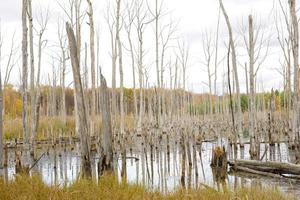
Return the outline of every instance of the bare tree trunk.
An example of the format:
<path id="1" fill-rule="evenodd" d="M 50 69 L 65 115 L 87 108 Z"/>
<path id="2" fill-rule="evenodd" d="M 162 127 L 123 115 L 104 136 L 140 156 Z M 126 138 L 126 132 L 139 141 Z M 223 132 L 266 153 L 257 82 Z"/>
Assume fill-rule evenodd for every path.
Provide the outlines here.
<path id="1" fill-rule="evenodd" d="M 237 136 L 235 122 L 235 117 L 233 108 L 232 93 L 230 79 L 230 50 L 231 46 L 229 45 L 228 47 L 227 62 L 228 82 L 229 96 L 231 116 L 232 122 L 232 126 L 234 138 L 234 156 L 235 166 L 236 168 L 237 152 Z"/>
<path id="2" fill-rule="evenodd" d="M 66 99 L 65 86 L 65 82 L 66 66 L 66 58 L 65 51 L 63 47 L 64 46 L 61 46 L 62 54 L 62 63 L 61 76 L 61 80 L 62 96 L 61 113 L 63 123 L 64 123 L 65 126 L 66 124 L 66 119 L 67 115 L 66 110 Z"/>
<path id="3" fill-rule="evenodd" d="M 250 101 L 249 112 L 250 110 L 249 117 L 249 127 L 250 143 L 250 147 L 249 154 L 250 152 L 251 159 L 259 159 L 258 156 L 259 155 L 257 151 L 255 137 L 256 139 L 255 126 L 255 100 L 254 81 L 254 39 L 253 24 L 253 20 L 252 15 L 249 15 L 249 64 L 250 62 L 249 68 L 250 88 Z"/>
<path id="4" fill-rule="evenodd" d="M 123 71 L 122 50 L 122 46 L 121 41 L 119 36 L 117 43 L 118 41 L 119 59 L 119 65 L 120 83 L 120 133 L 123 140 L 122 147 L 121 145 L 122 155 L 122 172 L 121 174 L 123 178 L 126 178 L 126 150 L 125 129 L 125 122 L 124 103 L 124 98 L 123 79 Z"/>
<path id="5" fill-rule="evenodd" d="M 156 65 L 157 81 L 158 93 L 157 91 L 158 99 L 158 114 L 157 125 L 160 126 L 161 122 L 161 95 L 160 97 L 161 90 L 159 90 L 163 87 L 161 81 L 160 83 L 159 66 L 159 33 L 158 29 L 159 21 L 159 13 L 160 15 L 158 8 L 158 0 L 155 0 L 155 36 L 155 56 L 156 54 L 155 61 Z M 162 71 L 161 72 L 162 74 Z"/>
<path id="6" fill-rule="evenodd" d="M 30 144 L 31 142 L 30 149 L 30 153 L 34 158 L 33 143 L 33 139 L 35 126 L 33 118 L 35 111 L 35 89 L 34 84 L 35 72 L 34 67 L 34 56 L 33 37 L 33 25 L 32 6 L 32 0 L 28 0 L 28 10 L 29 28 L 29 38 L 30 56 L 30 93 L 31 99 L 30 97 L 31 105 L 31 139 Z"/>
<path id="7" fill-rule="evenodd" d="M 96 103 L 96 98 L 95 79 L 95 54 L 94 29 L 93 10 L 91 0 L 87 0 L 89 6 L 89 10 L 88 17 L 89 15 L 90 33 L 90 45 L 91 63 L 91 71 L 92 89 L 92 93 L 91 108 L 91 112 L 92 118 L 90 126 L 91 136 L 95 135 L 94 130 L 95 119 Z"/>
<path id="8" fill-rule="evenodd" d="M 32 115 L 32 137 L 32 150 L 31 148 L 33 155 L 35 152 L 34 153 L 35 144 L 35 140 L 37 133 L 39 121 L 39 113 L 41 102 L 40 80 L 41 63 L 42 59 L 42 45 L 43 43 L 42 38 L 44 31 L 45 31 L 47 22 L 45 22 L 45 23 L 40 31 L 39 35 L 38 50 L 38 66 L 37 70 L 36 87 L 36 91 L 34 92 L 34 96 L 31 97 L 34 98 L 34 107 L 34 112 Z M 35 155 L 32 156 L 35 158 Z"/>
<path id="9" fill-rule="evenodd" d="M 205 59 L 205 63 L 207 70 L 208 79 L 209 95 L 209 114 L 211 115 L 213 114 L 213 110 L 212 89 L 212 76 L 213 76 L 211 72 L 211 65 L 212 53 L 213 53 L 211 49 L 212 43 L 211 38 L 211 34 L 206 32 L 205 35 L 204 37 L 203 35 L 203 50 Z M 216 65 L 215 66 L 216 68 Z"/>
<path id="10" fill-rule="evenodd" d="M 298 22 L 298 18 L 296 12 L 296 1 L 294 0 L 289 0 L 290 13 L 292 22 L 292 49 L 294 65 L 294 85 L 293 106 L 293 133 L 291 138 L 290 139 L 290 147 L 294 148 L 296 138 L 299 137 L 299 116 L 300 110 L 299 112 L 300 106 L 300 105 L 299 84 L 299 62 L 299 37 Z"/>
<path id="11" fill-rule="evenodd" d="M 133 81 L 133 96 L 134 108 L 135 124 L 138 118 L 138 107 L 137 102 L 136 85 L 135 68 L 135 64 L 134 51 L 132 42 L 131 37 L 131 28 L 133 21 L 134 18 L 131 18 L 130 11 L 128 11 L 129 13 L 129 22 L 127 26 L 126 25 L 127 36 L 129 44 L 129 48 L 131 57 L 132 73 Z"/>
<path id="12" fill-rule="evenodd" d="M 181 115 L 187 114 L 186 113 L 186 90 L 186 72 L 189 56 L 189 47 L 183 41 L 182 46 L 179 43 L 180 59 L 180 60 L 182 68 L 182 87 L 181 102 Z"/>
<path id="13" fill-rule="evenodd" d="M 55 68 L 54 62 L 53 60 L 52 71 L 52 80 L 51 97 L 51 109 L 52 117 L 56 117 L 57 113 L 57 109 L 56 94 L 57 80 L 56 78 L 57 74 Z"/>
<path id="14" fill-rule="evenodd" d="M 122 55 L 122 45 L 120 39 L 119 37 L 118 41 L 119 57 L 119 64 L 120 82 L 120 119 L 120 131 L 122 136 L 124 133 L 125 120 L 124 111 L 124 97 L 123 80 L 123 72 Z"/>
<path id="15" fill-rule="evenodd" d="M 216 47 L 215 52 L 215 61 L 214 65 L 215 63 L 214 76 L 214 93 L 217 98 L 218 98 L 217 89 L 217 76 L 218 60 L 218 51 L 219 39 L 219 35 L 220 19 L 220 14 L 221 10 L 219 8 L 218 19 L 217 26 L 216 39 L 215 46 L 216 44 L 215 49 Z M 219 105 L 219 100 L 217 100 L 217 107 L 219 112 L 219 108 L 218 105 L 219 107 L 218 103 Z"/>
<path id="16" fill-rule="evenodd" d="M 121 0 L 116 0 L 117 6 L 116 16 L 116 20 L 115 31 L 116 31 L 115 36 L 115 40 L 114 44 L 112 41 L 113 48 L 112 49 L 112 60 L 113 58 L 112 65 L 112 114 L 115 116 L 117 112 L 117 106 L 116 87 L 116 66 L 118 50 L 117 46 L 118 46 L 117 42 L 118 43 L 120 28 L 120 12 Z M 113 35 L 111 36 L 113 37 Z M 113 38 L 111 39 L 113 40 Z"/>
<path id="17" fill-rule="evenodd" d="M 155 61 L 156 65 L 157 81 L 157 87 L 159 88 L 161 87 L 159 71 L 159 33 L 158 29 L 159 19 L 158 0 L 155 0 L 155 17 L 154 15 L 155 19 L 155 39 L 156 55 L 155 53 L 156 57 Z"/>
<path id="18" fill-rule="evenodd" d="M 78 49 L 77 51 L 79 52 L 77 56 L 78 56 L 79 68 L 80 66 L 81 58 L 80 54 L 81 48 L 81 30 L 80 17 L 81 19 L 80 12 L 81 0 L 75 0 L 75 3 L 73 0 L 72 7 L 73 5 L 74 6 L 75 12 L 75 18 L 76 36 L 76 46 Z M 74 104 L 75 122 L 75 131 L 77 136 L 81 135 L 80 134 L 79 131 L 79 117 L 78 110 L 77 97 L 76 90 L 74 90 Z M 71 14 L 73 17 L 73 11 L 74 10 L 71 10 L 72 14 Z M 71 16 L 71 20 L 73 21 L 73 19 Z M 73 26 L 73 24 L 71 21 L 71 25 Z M 80 69 L 79 70 L 80 72 Z"/>
<path id="19" fill-rule="evenodd" d="M 22 45 L 22 105 L 23 103 L 22 111 L 23 131 L 24 137 L 24 141 L 27 145 L 29 141 L 28 117 L 27 108 L 28 101 L 27 94 L 27 88 L 28 68 L 28 53 L 27 49 L 28 45 L 27 35 L 28 37 L 27 18 L 27 0 L 23 0 L 22 9 L 22 30 L 23 34 Z"/>
<path id="20" fill-rule="evenodd" d="M 143 59 L 144 55 L 143 44 L 143 36 L 144 30 L 143 28 L 145 27 L 146 23 L 143 22 L 144 18 L 140 18 L 142 17 L 141 9 L 140 5 L 137 5 L 137 25 L 138 45 L 138 64 L 139 84 L 139 102 L 140 100 L 139 107 L 139 114 L 138 121 L 137 125 L 138 131 L 141 131 L 142 126 L 142 122 L 144 113 L 144 104 L 143 89 L 143 85 L 144 77 L 143 79 L 144 72 Z"/>
<path id="21" fill-rule="evenodd" d="M 222 0 L 219 0 L 220 6 L 224 16 L 227 26 L 229 34 L 231 50 L 232 52 L 232 63 L 234 74 L 236 88 L 237 104 L 237 119 L 238 117 L 237 124 L 237 131 L 238 137 L 240 141 L 240 146 L 242 147 L 244 146 L 243 142 L 242 123 L 242 116 L 241 107 L 240 92 L 239 81 L 237 67 L 236 54 L 235 47 L 234 43 L 232 30 L 228 15 L 227 14 L 223 5 Z"/>
<path id="22" fill-rule="evenodd" d="M 100 172 L 107 171 L 113 171 L 113 157 L 112 136 L 112 129 L 111 116 L 110 105 L 109 92 L 107 88 L 106 81 L 103 75 L 101 73 L 101 104 L 102 122 L 103 130 L 102 128 L 103 134 L 102 145 L 103 151 L 103 155 L 101 155 L 101 168 Z"/>
<path id="23" fill-rule="evenodd" d="M 76 44 L 76 41 L 74 33 L 69 23 L 66 24 L 66 29 L 68 37 L 70 50 L 70 55 L 72 66 L 73 75 L 75 88 L 76 92 L 75 91 L 77 101 L 75 102 L 77 103 L 79 123 L 78 126 L 80 135 L 81 149 L 82 169 L 82 173 L 83 177 L 91 177 L 91 169 L 90 152 L 89 141 L 88 126 L 86 109 L 86 105 L 84 100 L 84 96 L 82 84 L 80 74 L 80 70 L 78 57 L 78 48 Z"/>

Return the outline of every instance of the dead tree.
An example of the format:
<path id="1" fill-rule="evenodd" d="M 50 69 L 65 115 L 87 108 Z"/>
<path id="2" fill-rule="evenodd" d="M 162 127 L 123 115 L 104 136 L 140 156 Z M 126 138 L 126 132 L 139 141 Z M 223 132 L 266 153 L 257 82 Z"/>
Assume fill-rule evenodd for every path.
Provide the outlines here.
<path id="1" fill-rule="evenodd" d="M 123 65 L 122 44 L 121 40 L 120 35 L 119 35 L 116 42 L 117 42 L 119 63 L 119 67 L 120 83 L 120 126 L 120 134 L 123 139 L 123 143 L 121 147 L 122 153 L 122 177 L 126 177 L 126 155 L 125 132 L 125 120 L 124 101 L 124 80 Z M 118 7 L 120 7 L 121 0 L 117 0 Z"/>
<path id="2" fill-rule="evenodd" d="M 228 86 L 229 94 L 230 108 L 231 114 L 232 126 L 234 138 L 234 161 L 236 161 L 237 157 L 237 135 L 236 130 L 235 119 L 233 107 L 232 94 L 230 78 L 230 51 L 231 47 L 232 46 L 228 45 L 227 62 L 227 70 Z M 230 44 L 230 41 L 229 42 Z"/>
<path id="3" fill-rule="evenodd" d="M 27 10 L 28 4 L 27 0 L 23 0 L 22 3 L 22 31 L 23 35 L 22 40 L 22 105 L 23 103 L 22 112 L 23 134 L 25 143 L 28 144 L 29 140 L 28 118 L 27 107 L 28 102 L 27 93 L 27 89 L 28 69 L 28 52 L 27 50 L 28 46 L 28 42 L 27 38 L 28 38 L 27 18 Z"/>
<path id="4" fill-rule="evenodd" d="M 35 126 L 33 118 L 33 116 L 35 112 L 35 97 L 34 99 L 35 93 L 35 88 L 34 84 L 35 74 L 34 57 L 33 36 L 33 25 L 32 6 L 32 0 L 28 0 L 28 10 L 27 10 L 29 25 L 29 40 L 30 58 L 30 93 L 31 99 L 30 97 L 31 112 L 30 110 L 31 116 L 31 136 L 33 136 L 33 134 Z M 33 157 L 34 156 L 33 149 L 33 138 L 31 137 L 30 153 Z"/>
<path id="5" fill-rule="evenodd" d="M 299 81 L 299 37 L 298 18 L 296 12 L 296 1 L 294 0 L 289 0 L 289 4 L 291 20 L 292 28 L 291 36 L 292 40 L 292 50 L 294 65 L 294 85 L 293 106 L 293 130 L 292 128 L 293 133 L 290 139 L 290 147 L 294 148 L 296 140 L 295 142 L 297 135 L 299 138 L 299 126 L 300 102 Z M 299 143 L 299 139 L 298 137 L 298 141 Z"/>
<path id="6" fill-rule="evenodd" d="M 14 56 L 16 53 L 19 47 L 15 47 L 15 32 L 12 36 L 10 49 L 9 52 L 7 62 L 5 68 L 5 73 L 3 83 L 3 87 L 4 89 L 8 84 L 10 79 L 11 73 L 13 69 L 16 65 L 17 61 L 18 60 L 14 58 Z M 5 116 L 5 101 L 3 101 L 3 113 Z M 5 96 L 5 90 L 3 89 L 3 96 Z M 1 30 L 1 26 L 0 28 Z M 1 34 L 0 36 L 1 38 Z"/>
<path id="7" fill-rule="evenodd" d="M 96 91 L 95 68 L 95 44 L 94 39 L 95 41 L 94 30 L 93 9 L 91 0 L 87 0 L 89 6 L 88 17 L 89 15 L 90 34 L 90 43 L 91 69 L 92 90 L 91 111 L 91 121 L 90 130 L 92 137 L 94 134 L 95 114 L 96 110 Z"/>
<path id="8" fill-rule="evenodd" d="M 137 99 L 136 88 L 136 84 L 135 65 L 134 48 L 133 43 L 131 37 L 131 33 L 132 27 L 135 17 L 135 12 L 132 12 L 134 5 L 135 2 L 133 2 L 131 6 L 127 5 L 126 11 L 127 9 L 127 23 L 124 24 L 124 27 L 127 33 L 127 37 L 129 45 L 129 49 L 131 57 L 132 72 L 133 84 L 133 93 L 134 109 L 135 123 L 137 122 L 138 116 L 138 110 Z"/>
<path id="9" fill-rule="evenodd" d="M 159 89 L 157 93 L 158 97 L 158 108 L 157 108 L 159 112 L 158 118 L 157 125 L 160 126 L 161 122 L 160 116 L 162 103 L 161 98 L 160 90 L 163 86 L 163 83 L 162 85 L 161 81 L 160 73 L 163 73 L 159 65 L 159 36 L 160 38 L 159 29 L 159 22 L 162 15 L 162 2 L 159 4 L 158 0 L 155 0 L 155 7 L 154 11 L 151 10 L 149 5 L 148 2 L 149 1 L 146 1 L 148 8 L 148 10 L 153 18 L 153 19 L 155 22 L 155 57 L 156 73 L 157 85 L 158 89 Z"/>
<path id="10" fill-rule="evenodd" d="M 106 80 L 102 74 L 100 74 L 101 82 L 101 91 L 100 96 L 102 120 L 102 137 L 103 135 L 102 142 L 102 146 L 103 150 L 102 155 L 100 155 L 101 158 L 99 162 L 98 169 L 100 173 L 98 174 L 102 174 L 105 171 L 112 172 L 113 170 L 113 160 L 112 133 L 112 125 L 111 118 L 110 103 L 109 92 L 107 88 Z"/>
<path id="11" fill-rule="evenodd" d="M 284 82 L 284 87 L 285 101 L 284 101 L 286 112 L 286 121 L 288 124 L 289 129 L 291 125 L 291 118 L 292 98 L 292 94 L 291 89 L 292 91 L 291 81 L 292 69 L 291 71 L 292 63 L 292 31 L 292 27 L 286 11 L 285 11 L 281 2 L 280 0 L 279 2 L 280 8 L 283 14 L 282 18 L 276 14 L 275 17 L 275 22 L 277 34 L 278 41 L 283 54 L 284 59 L 284 63 L 281 64 L 283 68 L 283 72 L 279 71 L 279 73 L 283 76 Z M 284 35 L 287 33 L 287 37 Z M 285 25 L 282 24 L 284 23 Z"/>
<path id="12" fill-rule="evenodd" d="M 217 101 L 217 105 L 216 108 L 218 112 L 219 110 L 219 100 L 217 92 L 217 71 L 219 62 L 218 61 L 218 53 L 219 41 L 219 37 L 220 21 L 220 13 L 221 11 L 219 7 L 218 17 L 217 28 L 216 34 L 215 47 L 215 57 L 214 66 L 215 64 L 214 69 L 214 96 L 215 94 L 218 99 Z"/>
<path id="13" fill-rule="evenodd" d="M 69 0 L 67 4 L 64 5 L 68 6 L 68 9 L 58 1 L 57 2 L 60 7 L 66 15 L 71 24 L 72 28 L 75 28 L 76 38 L 76 42 L 78 50 L 80 52 L 81 48 L 81 25 L 83 21 L 84 18 L 82 13 L 81 12 L 81 6 L 82 0 Z M 75 125 L 75 129 L 76 135 L 80 135 L 79 130 L 78 124 L 79 124 L 78 112 L 77 103 L 76 104 L 77 98 L 76 100 L 77 95 L 75 93 L 76 91 L 74 90 L 74 101 Z M 78 54 L 78 58 L 79 64 L 81 60 L 80 53 L 79 52 Z"/>
<path id="14" fill-rule="evenodd" d="M 248 48 L 249 60 L 250 65 L 249 66 L 250 89 L 250 102 L 249 113 L 250 111 L 249 118 L 249 126 L 250 144 L 250 148 L 249 152 L 252 159 L 259 159 L 257 150 L 256 146 L 255 121 L 255 107 L 254 78 L 254 42 L 253 24 L 253 20 L 252 15 L 249 15 L 249 44 Z"/>
<path id="15" fill-rule="evenodd" d="M 203 63 L 206 67 L 208 78 L 209 97 L 209 110 L 211 116 L 213 113 L 213 108 L 212 91 L 212 76 L 214 75 L 211 71 L 211 60 L 213 55 L 212 42 L 211 33 L 209 33 L 206 31 L 202 38 L 203 38 L 202 42 L 203 48 L 204 57 L 205 61 L 203 61 Z"/>
<path id="16" fill-rule="evenodd" d="M 166 65 L 165 64 L 165 56 L 167 52 L 168 48 L 170 48 L 170 42 L 173 38 L 173 36 L 176 30 L 176 26 L 172 20 L 170 23 L 165 25 L 161 28 L 160 27 L 160 32 L 159 36 L 161 40 L 161 48 L 160 67 L 160 79 L 161 88 L 163 88 L 165 87 L 164 80 L 164 74 Z M 162 121 L 163 123 L 166 115 L 166 101 L 165 96 L 166 90 L 162 90 L 161 93 L 161 107 L 162 113 L 163 119 L 162 117 Z"/>
<path id="17" fill-rule="evenodd" d="M 243 142 L 242 123 L 242 114 L 241 107 L 240 90 L 238 74 L 237 68 L 237 64 L 235 47 L 234 43 L 233 34 L 229 18 L 223 5 L 222 0 L 219 0 L 220 6 L 224 16 L 227 26 L 229 34 L 231 53 L 232 65 L 234 74 L 234 78 L 236 87 L 237 105 L 237 131 L 238 137 L 240 141 L 240 146 L 243 147 Z"/>
<path id="18" fill-rule="evenodd" d="M 120 29 L 120 12 L 121 0 L 116 0 L 117 8 L 115 16 L 115 23 L 112 25 L 109 24 L 109 19 L 107 19 L 111 34 L 112 55 L 112 114 L 115 116 L 117 112 L 117 108 L 116 85 L 116 66 L 118 55 L 118 44 Z M 115 36 L 113 31 L 115 28 Z M 106 17 L 109 18 L 109 16 Z"/>
<path id="19" fill-rule="evenodd" d="M 144 38 L 143 38 L 146 25 L 147 25 L 152 22 L 152 20 L 148 21 L 147 20 L 147 14 L 148 13 L 143 10 L 143 2 L 136 2 L 135 8 L 136 10 L 136 28 L 138 39 L 138 49 L 137 54 L 138 62 L 138 66 L 139 88 L 139 96 L 140 100 L 139 107 L 139 114 L 137 126 L 138 130 L 141 131 L 144 112 L 144 103 L 145 105 L 143 94 L 144 94 L 143 87 L 144 79 L 143 77 L 145 69 L 144 68 L 144 53 L 145 55 L 144 48 Z"/>
<path id="20" fill-rule="evenodd" d="M 180 102 L 181 100 L 181 113 L 182 115 L 185 114 L 186 104 L 186 91 L 185 93 L 186 87 L 186 72 L 188 64 L 189 58 L 189 47 L 183 40 L 182 44 L 178 43 L 179 55 L 179 59 L 182 69 L 182 92 Z"/>
<path id="21" fill-rule="evenodd" d="M 66 30 L 69 42 L 70 54 L 71 61 L 74 81 L 74 84 L 76 92 L 75 93 L 77 97 L 76 98 L 77 102 L 76 100 L 78 111 L 78 117 L 79 119 L 78 130 L 80 134 L 81 149 L 82 169 L 82 173 L 83 177 L 91 177 L 91 168 L 89 140 L 88 126 L 86 108 L 83 89 L 80 74 L 80 68 L 79 59 L 78 61 L 79 54 L 77 45 L 74 33 L 69 23 L 66 23 Z"/>
<path id="22" fill-rule="evenodd" d="M 39 121 L 39 113 L 40 109 L 41 101 L 40 80 L 41 69 L 42 57 L 42 51 L 43 45 L 46 45 L 46 40 L 43 40 L 43 35 L 46 29 L 48 21 L 49 13 L 47 9 L 44 16 L 41 12 L 40 18 L 37 19 L 38 23 L 40 27 L 40 30 L 38 34 L 38 39 L 39 37 L 38 44 L 38 58 L 37 75 L 35 84 L 35 88 L 33 96 L 31 96 L 33 105 L 31 106 L 35 107 L 33 109 L 32 117 L 31 144 L 32 144 L 31 153 L 35 159 L 34 151 L 35 145 L 35 141 L 37 133 Z"/>
<path id="23" fill-rule="evenodd" d="M 64 125 L 66 125 L 66 119 L 67 115 L 66 108 L 66 98 L 65 85 L 66 67 L 66 62 L 68 58 L 67 57 L 66 52 L 66 48 L 65 46 L 66 40 L 63 35 L 62 31 L 60 30 L 60 26 L 58 22 L 58 33 L 59 45 L 61 52 L 60 64 L 61 64 L 60 78 L 61 92 L 62 97 L 61 98 L 61 110 L 60 114 Z"/>

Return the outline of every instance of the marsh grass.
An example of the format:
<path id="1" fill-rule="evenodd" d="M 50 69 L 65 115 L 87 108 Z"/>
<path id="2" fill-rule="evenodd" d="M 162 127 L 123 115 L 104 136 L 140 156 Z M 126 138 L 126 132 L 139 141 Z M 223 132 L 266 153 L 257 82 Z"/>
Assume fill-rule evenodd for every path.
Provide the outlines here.
<path id="1" fill-rule="evenodd" d="M 41 117 L 39 122 L 39 126 L 37 132 L 37 140 L 41 140 L 53 138 L 66 137 L 71 136 L 75 136 L 75 118 L 70 116 L 66 118 L 66 122 L 65 125 L 60 117 Z M 15 119 L 5 119 L 3 128 L 4 138 L 7 141 L 12 140 L 17 138 L 22 140 L 23 135 L 22 120 L 20 117 Z M 125 117 L 125 122 L 127 129 L 132 130 L 134 125 L 134 120 L 132 114 Z M 96 135 L 101 133 L 102 124 L 100 116 L 97 116 L 97 120 L 95 126 Z M 119 128 L 120 121 L 118 117 L 115 122 L 115 126 Z"/>
<path id="2" fill-rule="evenodd" d="M 268 200 L 295 199 L 291 195 L 290 197 L 283 195 L 278 189 L 256 188 L 243 188 L 239 189 L 235 192 L 218 192 L 212 189 L 206 188 L 200 188 L 196 190 L 178 190 L 172 193 L 165 195 L 158 192 L 150 192 L 140 186 L 123 183 L 119 183 L 117 179 L 111 176 L 105 176 L 97 183 L 91 180 L 85 180 L 81 179 L 69 186 L 49 186 L 43 183 L 42 179 L 37 176 L 30 177 L 24 176 L 17 176 L 15 179 L 6 183 L 1 179 L 0 182 L 0 199 L 7 200 L 21 199 L 24 200 L 42 200 L 46 199 L 57 200 L 69 200 L 73 199 L 77 200 L 94 200 L 98 199 L 109 200 L 138 200 L 142 199 L 151 200 L 164 200 L 187 199 L 192 200 L 196 199 L 203 200 L 229 200 L 236 199 L 255 200 L 259 199 Z"/>

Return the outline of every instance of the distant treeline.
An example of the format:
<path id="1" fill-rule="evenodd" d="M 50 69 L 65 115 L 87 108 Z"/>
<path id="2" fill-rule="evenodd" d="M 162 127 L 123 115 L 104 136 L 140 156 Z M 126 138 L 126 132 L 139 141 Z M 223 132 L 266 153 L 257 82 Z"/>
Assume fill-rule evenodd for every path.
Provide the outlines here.
<path id="1" fill-rule="evenodd" d="M 172 90 L 163 90 L 164 92 L 165 99 L 164 103 L 167 111 L 170 105 L 177 105 L 177 107 L 181 107 L 183 103 L 180 99 L 184 98 L 187 106 L 190 112 L 194 112 L 198 114 L 208 114 L 210 105 L 209 94 L 197 94 L 180 90 L 170 91 Z M 62 100 L 62 87 L 42 86 L 41 89 L 41 116 L 46 116 L 48 117 L 60 115 Z M 22 117 L 22 100 L 21 91 L 11 85 L 7 85 L 4 89 L 4 109 L 5 117 L 11 119 Z M 281 110 L 286 108 L 286 99 L 284 93 L 277 90 L 273 92 L 260 93 L 256 94 L 256 108 L 259 110 L 268 110 L 271 100 L 274 100 L 276 110 Z M 154 109 L 157 102 L 157 89 L 153 88 L 148 89 L 143 89 L 145 106 L 145 111 L 148 112 L 151 108 L 154 114 L 155 113 Z M 222 113 L 228 108 L 229 100 L 228 94 L 224 96 L 213 96 L 213 113 Z M 126 114 L 132 114 L 134 111 L 134 94 L 133 89 L 124 88 L 125 110 Z M 65 103 L 67 116 L 74 115 L 74 92 L 72 88 L 65 88 Z M 241 98 L 241 106 L 243 112 L 247 112 L 249 101 L 248 95 L 242 93 Z M 91 99 L 91 90 L 88 89 L 85 91 L 89 106 Z M 96 107 L 96 113 L 99 114 L 100 110 L 100 104 L 98 103 Z M 97 89 L 97 102 L 99 102 L 100 89 Z M 119 98 L 119 91 L 117 88 L 117 98 Z M 30 96 L 28 92 L 28 97 L 30 100 Z M 137 99 L 140 97 L 137 94 Z M 173 100 L 173 103 L 169 102 Z"/>

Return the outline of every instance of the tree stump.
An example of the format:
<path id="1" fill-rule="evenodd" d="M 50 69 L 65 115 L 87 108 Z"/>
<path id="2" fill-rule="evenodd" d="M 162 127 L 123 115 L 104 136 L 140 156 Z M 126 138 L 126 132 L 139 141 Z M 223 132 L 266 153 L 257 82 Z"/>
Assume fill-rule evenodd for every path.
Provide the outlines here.
<path id="1" fill-rule="evenodd" d="M 8 166 L 8 147 L 6 143 L 4 146 L 4 162 L 3 166 L 6 167 Z"/>
<path id="2" fill-rule="evenodd" d="M 22 166 L 21 159 L 21 152 L 17 151 L 15 153 L 15 162 L 16 162 L 15 166 L 15 170 L 16 174 L 20 174 L 29 175 L 29 166 Z"/>
<path id="3" fill-rule="evenodd" d="M 224 145 L 223 147 L 217 147 L 212 150 L 212 155 L 211 166 L 216 180 L 223 180 L 226 178 L 227 172 L 227 154 L 225 150 L 225 149 Z"/>

